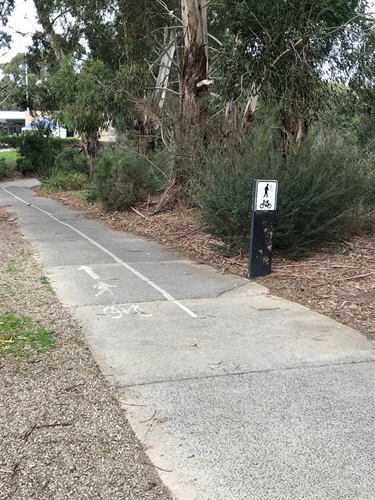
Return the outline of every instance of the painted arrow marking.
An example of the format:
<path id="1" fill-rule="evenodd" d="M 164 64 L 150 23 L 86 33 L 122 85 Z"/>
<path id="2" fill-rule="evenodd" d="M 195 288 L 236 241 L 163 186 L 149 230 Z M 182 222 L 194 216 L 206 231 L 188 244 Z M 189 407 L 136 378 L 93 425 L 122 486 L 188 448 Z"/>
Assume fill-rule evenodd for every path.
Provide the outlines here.
<path id="1" fill-rule="evenodd" d="M 91 267 L 86 266 L 82 266 L 77 270 L 82 270 L 86 272 L 89 276 L 96 280 L 99 280 L 100 278 L 93 270 Z"/>
<path id="2" fill-rule="evenodd" d="M 115 288 L 118 286 L 107 284 L 101 281 L 100 282 L 95 284 L 94 287 L 95 288 L 99 290 L 98 293 L 95 294 L 95 296 L 98 296 L 102 294 L 102 293 L 109 292 L 112 296 L 113 294 L 111 288 Z"/>
<path id="3" fill-rule="evenodd" d="M 106 282 L 101 281 L 101 278 L 95 273 L 91 267 L 87 266 L 82 266 L 78 269 L 84 271 L 91 277 L 95 280 L 100 280 L 99 283 L 94 284 L 94 288 L 98 290 L 98 293 L 95 294 L 95 296 L 98 296 L 106 292 L 109 292 L 112 296 L 113 294 L 111 288 L 117 288 L 117 286 L 115 285 L 111 285 L 104 283 Z"/>

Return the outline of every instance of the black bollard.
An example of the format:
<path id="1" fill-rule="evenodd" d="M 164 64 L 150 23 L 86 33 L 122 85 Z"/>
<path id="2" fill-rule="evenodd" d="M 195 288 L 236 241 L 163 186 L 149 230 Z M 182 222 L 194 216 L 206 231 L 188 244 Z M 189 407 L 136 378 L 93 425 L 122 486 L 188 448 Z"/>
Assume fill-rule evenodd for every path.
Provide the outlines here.
<path id="1" fill-rule="evenodd" d="M 253 278 L 265 276 L 271 273 L 272 259 L 272 243 L 275 224 L 275 218 L 277 202 L 277 181 L 271 180 L 255 180 L 253 190 L 252 218 L 251 223 L 250 253 L 249 258 L 249 277 Z"/>

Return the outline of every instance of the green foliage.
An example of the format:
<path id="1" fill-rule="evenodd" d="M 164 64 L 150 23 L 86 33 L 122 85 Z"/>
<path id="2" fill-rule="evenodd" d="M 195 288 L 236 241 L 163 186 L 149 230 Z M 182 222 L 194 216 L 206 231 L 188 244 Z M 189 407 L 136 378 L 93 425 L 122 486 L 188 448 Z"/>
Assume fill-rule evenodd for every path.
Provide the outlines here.
<path id="1" fill-rule="evenodd" d="M 78 172 L 85 173 L 88 171 L 86 158 L 82 155 L 80 151 L 72 147 L 66 147 L 58 154 L 55 160 L 55 169 L 64 172 Z"/>
<path id="2" fill-rule="evenodd" d="M 33 352 L 40 352 L 53 346 L 54 342 L 52 336 L 52 332 L 47 330 L 42 326 L 35 323 L 28 317 L 19 316 L 9 313 L 10 314 L 0 315 L 0 357 L 8 354 L 12 354 L 19 357 L 23 357 L 28 355 Z"/>
<path id="3" fill-rule="evenodd" d="M 25 108 L 26 93 L 25 84 L 25 55 L 22 53 L 18 53 L 13 57 L 11 61 L 0 65 L 0 68 L 2 75 L 0 82 L 0 109 L 5 110 L 18 110 L 23 111 Z"/>
<path id="4" fill-rule="evenodd" d="M 96 134 L 100 128 L 105 127 L 110 120 L 110 116 L 108 112 L 109 96 L 110 86 L 103 86 L 103 82 L 110 80 L 111 76 L 103 63 L 99 61 L 88 59 L 81 68 L 79 72 L 77 72 L 73 58 L 64 58 L 60 63 L 59 69 L 53 74 L 49 78 L 48 82 L 50 90 L 55 97 L 61 109 L 59 114 L 63 122 L 71 129 L 79 133 Z"/>
<path id="5" fill-rule="evenodd" d="M 14 0 L 3 0 L 0 4 L 0 20 L 1 26 L 5 26 L 7 24 L 8 18 L 11 14 L 14 8 Z M 10 34 L 0 29 L 0 48 L 8 47 L 10 46 L 11 38 Z"/>
<path id="6" fill-rule="evenodd" d="M 261 2 L 253 0 L 225 0 L 218 11 L 225 17 L 227 32 L 223 39 L 222 56 L 219 60 L 222 72 L 215 87 L 227 100 L 240 98 L 244 94 L 243 88 L 249 89 L 254 85 L 263 98 L 270 101 L 282 103 L 284 118 L 289 121 L 299 116 L 308 122 L 330 101 L 322 77 L 322 66 L 329 62 L 330 76 L 345 81 L 355 73 L 354 69 L 358 67 L 355 54 L 361 50 L 371 23 L 365 23 L 364 16 L 367 2 L 362 0 L 319 0 L 312 2 L 297 0 L 287 0 L 283 1 L 265 0 Z"/>
<path id="7" fill-rule="evenodd" d="M 375 198 L 372 194 L 375 187 L 374 171 L 359 162 L 354 149 L 336 136 L 329 137 L 318 137 L 315 142 L 311 141 L 303 146 L 297 153 L 287 158 L 285 169 L 280 172 L 280 200 L 277 230 L 275 234 L 275 245 L 286 250 L 291 257 L 298 257 L 307 253 L 324 242 L 344 238 L 349 235 L 352 229 L 353 219 L 362 220 L 364 212 L 375 209 Z"/>
<path id="8" fill-rule="evenodd" d="M 151 164 L 142 156 L 135 151 L 131 150 L 122 152 L 118 151 L 103 150 L 100 155 L 95 165 L 94 178 L 94 183 L 99 195 L 99 199 L 106 210 L 117 210 L 126 209 L 139 201 L 146 199 L 149 194 L 154 194 L 160 185 L 160 181 L 154 171 Z"/>
<path id="9" fill-rule="evenodd" d="M 60 192 L 69 191 L 76 191 L 83 190 L 88 188 L 89 182 L 87 175 L 83 173 L 79 172 L 64 172 L 59 170 L 55 170 L 42 184 L 42 190 L 46 193 Z"/>
<path id="10" fill-rule="evenodd" d="M 96 202 L 100 200 L 100 198 L 97 186 L 92 182 L 91 182 L 85 194 L 85 200 L 90 203 L 92 203 Z"/>
<path id="11" fill-rule="evenodd" d="M 13 171 L 11 167 L 4 158 L 0 158 L 0 181 L 1 181 L 8 178 L 12 176 Z"/>
<path id="12" fill-rule="evenodd" d="M 11 148 L 18 148 L 22 142 L 22 136 L 0 136 L 0 144 L 2 148 L 8 147 Z"/>
<path id="13" fill-rule="evenodd" d="M 18 138 L 19 153 L 19 157 L 16 161 L 18 170 L 24 175 L 35 174 L 43 178 L 48 177 L 52 172 L 55 166 L 55 159 L 60 156 L 66 147 L 77 143 L 77 139 L 68 139 L 54 138 L 43 130 L 36 130 Z M 64 156 L 59 159 L 63 160 Z"/>
<path id="14" fill-rule="evenodd" d="M 53 167 L 56 156 L 56 150 L 53 145 L 54 140 L 50 136 L 46 136 L 43 132 L 38 130 L 34 132 L 29 133 L 22 137 L 19 149 L 20 157 L 17 161 L 17 168 L 23 175 L 28 174 L 36 174 L 42 177 L 47 177 Z"/>
<path id="15" fill-rule="evenodd" d="M 244 151 L 240 152 L 234 148 L 223 155 L 213 150 L 207 158 L 207 170 L 193 186 L 194 196 L 203 220 L 207 223 L 209 232 L 221 238 L 227 251 L 247 251 L 249 243 L 251 202 L 253 179 L 260 178 L 277 179 L 279 183 L 279 192 L 276 230 L 274 236 L 274 245 L 291 258 L 303 257 L 324 242 L 336 240 L 346 236 L 353 226 L 353 218 L 361 218 L 364 212 L 375 209 L 375 172 L 369 163 L 359 161 L 355 149 L 334 135 L 319 135 L 304 144 L 284 160 L 273 144 L 273 138 L 268 136 L 268 145 L 258 132 L 254 131 L 252 137 Z"/>

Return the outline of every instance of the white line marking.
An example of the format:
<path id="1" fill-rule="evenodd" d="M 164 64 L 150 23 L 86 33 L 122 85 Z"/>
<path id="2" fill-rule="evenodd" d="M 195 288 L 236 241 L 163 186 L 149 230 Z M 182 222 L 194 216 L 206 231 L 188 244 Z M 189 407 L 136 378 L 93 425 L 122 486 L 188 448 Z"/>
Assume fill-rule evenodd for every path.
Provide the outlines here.
<path id="1" fill-rule="evenodd" d="M 82 266 L 77 270 L 82 270 L 86 272 L 89 276 L 96 280 L 99 280 L 100 278 L 93 270 L 91 267 L 86 266 Z"/>
<path id="2" fill-rule="evenodd" d="M 10 195 L 25 204 L 32 207 L 50 217 L 59 223 L 69 228 L 111 257 L 116 262 L 124 267 L 150 286 L 156 290 L 168 300 L 176 305 L 183 310 L 189 315 L 194 318 L 197 318 L 197 315 L 167 292 L 145 276 L 132 267 L 107 249 L 91 238 L 72 226 L 58 219 L 50 213 L 20 198 L 9 191 L 4 187 L 1 188 Z"/>

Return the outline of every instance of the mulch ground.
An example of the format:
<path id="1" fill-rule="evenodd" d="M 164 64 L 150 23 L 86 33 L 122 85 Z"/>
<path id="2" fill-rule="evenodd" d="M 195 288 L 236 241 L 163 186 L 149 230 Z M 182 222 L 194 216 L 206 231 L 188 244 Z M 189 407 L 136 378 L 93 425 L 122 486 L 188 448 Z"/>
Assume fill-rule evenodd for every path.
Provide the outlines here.
<path id="1" fill-rule="evenodd" d="M 271 275 L 256 281 L 267 287 L 273 293 L 304 305 L 316 311 L 324 314 L 363 333 L 370 339 L 375 340 L 375 234 L 357 238 L 342 245 L 329 245 L 308 259 L 301 261 L 290 261 L 278 255 L 274 257 Z M 231 273 L 247 277 L 248 255 L 244 254 L 228 257 L 221 255 L 217 249 L 221 242 L 214 237 L 204 232 L 204 228 L 195 210 L 182 207 L 171 212 L 151 215 L 152 211 L 146 204 L 137 207 L 132 212 L 105 212 L 98 203 L 87 203 L 75 193 L 70 192 L 48 195 L 72 207 L 85 210 L 89 218 L 101 219 L 117 230 L 130 232 L 156 241 L 184 253 L 196 261 L 212 265 L 223 273 Z"/>

